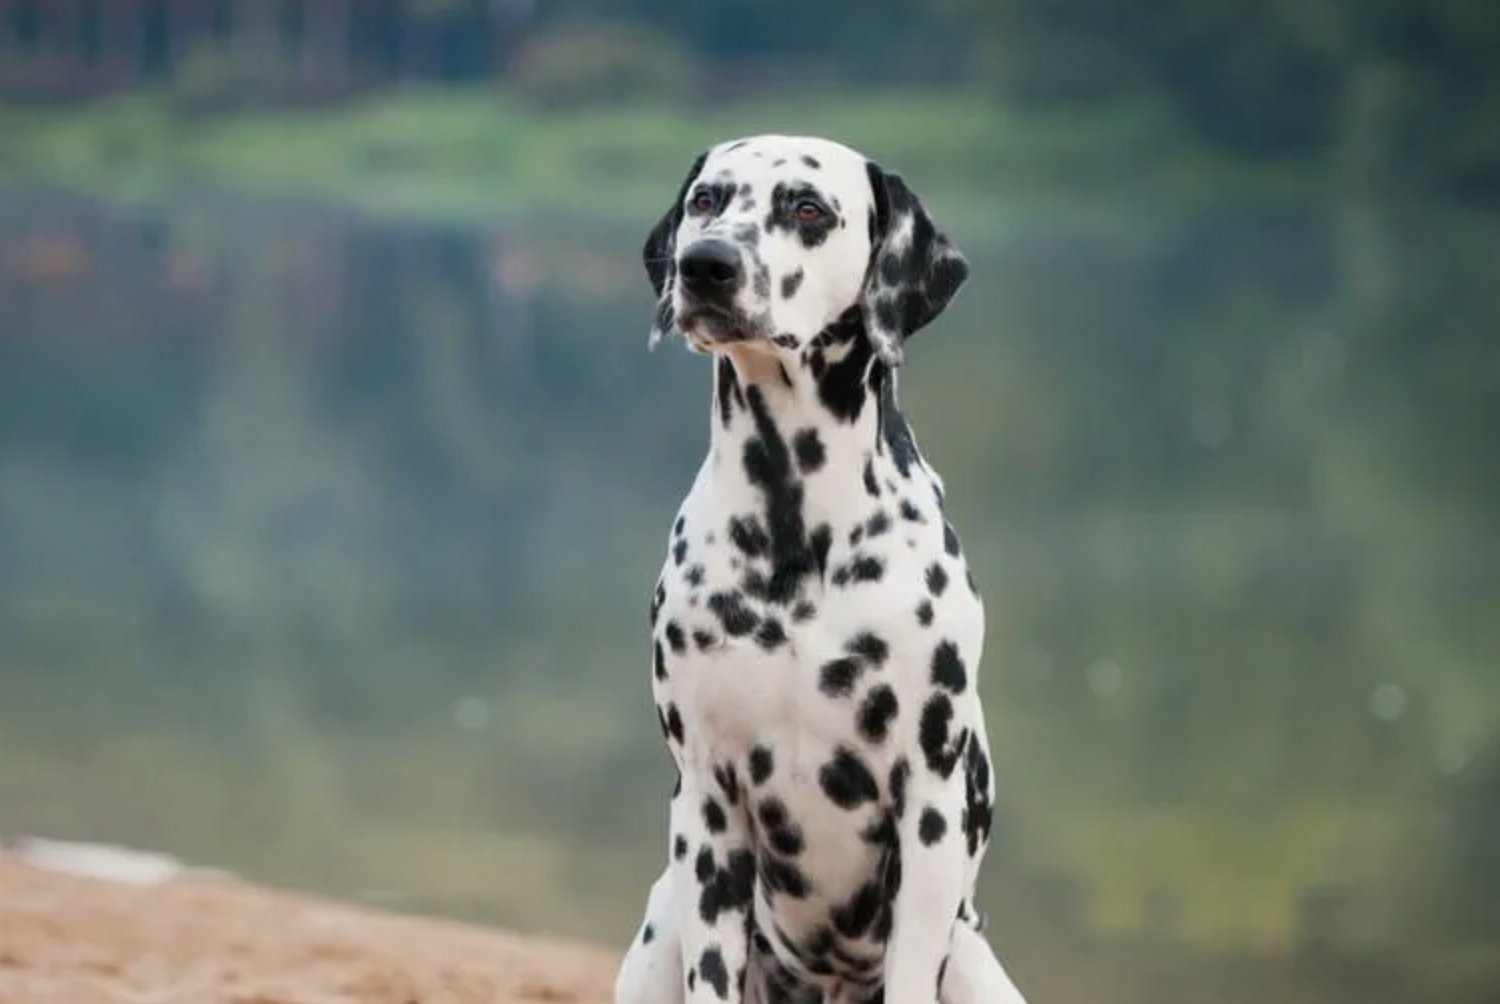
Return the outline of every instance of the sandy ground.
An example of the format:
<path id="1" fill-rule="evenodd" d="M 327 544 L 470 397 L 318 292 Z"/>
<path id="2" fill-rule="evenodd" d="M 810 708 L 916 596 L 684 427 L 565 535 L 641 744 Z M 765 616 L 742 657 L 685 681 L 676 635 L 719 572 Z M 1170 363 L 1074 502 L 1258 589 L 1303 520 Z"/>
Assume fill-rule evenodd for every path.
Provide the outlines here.
<path id="1" fill-rule="evenodd" d="M 265 890 L 228 878 L 175 873 L 171 867 L 97 868 L 14 848 L 0 852 L 0 1004 L 457 1004 L 607 1004 L 617 956 L 597 948 L 518 936 L 432 919 L 391 915 L 293 894 Z M 84 877 L 77 872 L 115 874 L 111 879 Z"/>

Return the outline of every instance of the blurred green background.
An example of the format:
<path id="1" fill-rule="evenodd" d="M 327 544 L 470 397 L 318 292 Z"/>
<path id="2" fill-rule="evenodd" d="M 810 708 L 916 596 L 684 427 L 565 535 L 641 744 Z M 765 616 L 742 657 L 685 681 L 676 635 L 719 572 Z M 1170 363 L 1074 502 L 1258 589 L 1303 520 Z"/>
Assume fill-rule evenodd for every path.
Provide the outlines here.
<path id="1" fill-rule="evenodd" d="M 974 278 L 944 319 L 911 344 L 902 392 L 926 453 L 943 474 L 991 616 L 983 683 L 1001 793 L 981 898 L 1001 953 L 1035 1003 L 1494 1002 L 1500 989 L 1500 10 L 1492 0 L 942 0 L 837 4 L 604 0 L 0 0 L 0 830 L 155 847 L 269 882 L 623 945 L 664 855 L 669 766 L 650 709 L 645 611 L 671 518 L 706 444 L 708 367 L 676 346 L 645 353 L 650 300 L 637 249 L 697 152 L 713 141 L 756 131 L 812 132 L 847 141 L 904 175 L 971 258 Z"/>

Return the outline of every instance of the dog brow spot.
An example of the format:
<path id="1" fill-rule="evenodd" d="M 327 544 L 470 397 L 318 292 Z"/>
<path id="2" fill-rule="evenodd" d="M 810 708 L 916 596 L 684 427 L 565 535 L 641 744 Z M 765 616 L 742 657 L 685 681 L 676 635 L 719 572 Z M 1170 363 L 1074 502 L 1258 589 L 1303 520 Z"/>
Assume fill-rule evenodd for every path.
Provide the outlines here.
<path id="1" fill-rule="evenodd" d="M 804 277 L 803 268 L 799 267 L 781 278 L 781 294 L 784 299 L 791 299 L 799 289 Z"/>

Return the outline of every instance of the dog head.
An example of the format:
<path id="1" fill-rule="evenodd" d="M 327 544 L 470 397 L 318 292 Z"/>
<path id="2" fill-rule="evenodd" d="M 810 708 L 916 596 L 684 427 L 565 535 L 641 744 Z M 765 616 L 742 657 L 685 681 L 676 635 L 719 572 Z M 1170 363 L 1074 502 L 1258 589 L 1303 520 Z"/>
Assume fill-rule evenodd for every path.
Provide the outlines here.
<path id="1" fill-rule="evenodd" d="M 696 351 L 712 351 L 735 343 L 771 350 L 795 353 L 835 321 L 855 311 L 873 348 L 891 365 L 901 361 L 903 342 L 942 311 L 968 274 L 963 256 L 936 228 L 920 202 L 901 179 L 843 145 L 822 139 L 768 135 L 722 143 L 696 158 L 675 200 L 648 237 L 642 255 L 658 301 L 650 344 L 677 330 Z"/>

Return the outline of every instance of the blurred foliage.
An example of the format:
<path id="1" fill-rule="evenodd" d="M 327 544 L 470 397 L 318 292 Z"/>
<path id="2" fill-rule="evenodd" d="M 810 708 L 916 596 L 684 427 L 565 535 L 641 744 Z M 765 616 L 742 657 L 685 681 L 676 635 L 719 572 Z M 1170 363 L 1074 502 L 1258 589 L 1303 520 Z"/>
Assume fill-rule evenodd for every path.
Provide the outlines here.
<path id="1" fill-rule="evenodd" d="M 701 70 L 668 34 L 630 24 L 602 22 L 571 22 L 533 34 L 523 43 L 507 76 L 517 96 L 537 106 L 558 108 L 651 102 L 661 103 L 698 92 Z"/>

